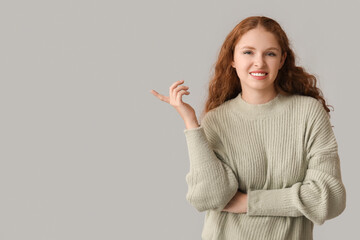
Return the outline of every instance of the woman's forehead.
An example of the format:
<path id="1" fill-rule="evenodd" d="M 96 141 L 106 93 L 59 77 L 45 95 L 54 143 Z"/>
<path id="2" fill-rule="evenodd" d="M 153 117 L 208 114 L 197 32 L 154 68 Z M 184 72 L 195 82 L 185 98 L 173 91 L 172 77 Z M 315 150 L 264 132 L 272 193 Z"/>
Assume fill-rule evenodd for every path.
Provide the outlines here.
<path id="1" fill-rule="evenodd" d="M 254 49 L 273 50 L 280 50 L 280 46 L 277 40 L 275 35 L 272 33 L 259 28 L 250 30 L 243 35 L 237 42 L 236 47 L 241 49 L 243 48 Z"/>

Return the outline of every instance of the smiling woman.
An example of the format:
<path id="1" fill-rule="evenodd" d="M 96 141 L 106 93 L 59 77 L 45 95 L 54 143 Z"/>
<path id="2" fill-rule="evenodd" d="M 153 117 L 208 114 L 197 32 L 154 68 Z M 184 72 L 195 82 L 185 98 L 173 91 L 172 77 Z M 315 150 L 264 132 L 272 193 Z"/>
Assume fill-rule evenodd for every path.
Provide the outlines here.
<path id="1" fill-rule="evenodd" d="M 235 46 L 234 55 L 234 60 L 232 63 L 232 67 L 234 67 L 240 80 L 241 86 L 243 93 L 243 99 L 249 103 L 258 104 L 264 103 L 275 97 L 277 93 L 274 86 L 274 82 L 277 76 L 278 72 L 284 64 L 286 57 L 286 52 L 282 53 L 278 42 L 276 38 L 272 33 L 267 31 L 264 27 L 259 26 L 251 30 L 250 30 L 240 38 L 238 42 Z"/>
<path id="2" fill-rule="evenodd" d="M 227 36 L 221 48 L 215 68 L 215 72 L 209 84 L 209 95 L 205 106 L 204 115 L 199 126 L 193 107 L 182 101 L 182 96 L 190 94 L 187 86 L 180 86 L 185 81 L 176 81 L 169 89 L 169 98 L 153 91 L 154 95 L 173 106 L 184 120 L 186 128 L 184 132 L 187 143 L 190 161 L 190 169 L 185 178 L 189 188 L 185 199 L 200 212 L 207 211 L 202 234 L 202 240 L 233 240 L 237 239 L 278 240 L 312 240 L 314 224 L 320 225 L 342 213 L 346 206 L 346 191 L 342 181 L 337 143 L 328 114 L 329 110 L 320 91 L 316 86 L 316 78 L 308 73 L 301 67 L 295 65 L 295 56 L 289 45 L 286 34 L 275 20 L 262 16 L 255 16 L 244 19 Z"/>

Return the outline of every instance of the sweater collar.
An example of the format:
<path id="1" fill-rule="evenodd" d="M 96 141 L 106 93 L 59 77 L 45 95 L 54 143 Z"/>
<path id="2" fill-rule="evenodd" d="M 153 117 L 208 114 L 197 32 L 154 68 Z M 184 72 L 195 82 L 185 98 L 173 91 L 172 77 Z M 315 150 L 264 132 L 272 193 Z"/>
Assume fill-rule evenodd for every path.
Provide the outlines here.
<path id="1" fill-rule="evenodd" d="M 232 101 L 230 105 L 231 105 L 231 109 L 235 112 L 239 113 L 244 116 L 251 118 L 261 118 L 267 116 L 276 115 L 281 110 L 284 108 L 285 101 L 288 97 L 279 93 L 276 96 L 276 97 L 265 103 L 261 104 L 251 104 L 245 101 L 242 97 L 242 93 L 240 92 Z"/>

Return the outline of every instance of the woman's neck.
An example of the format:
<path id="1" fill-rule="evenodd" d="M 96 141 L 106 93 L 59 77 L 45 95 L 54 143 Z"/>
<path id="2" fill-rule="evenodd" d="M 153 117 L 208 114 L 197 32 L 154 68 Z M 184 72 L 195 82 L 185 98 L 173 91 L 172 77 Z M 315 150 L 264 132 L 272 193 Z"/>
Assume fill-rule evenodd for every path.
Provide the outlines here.
<path id="1" fill-rule="evenodd" d="M 278 92 L 274 91 L 260 92 L 256 92 L 242 91 L 241 96 L 241 97 L 246 103 L 251 104 L 263 104 L 268 102 L 275 98 L 278 94 Z"/>

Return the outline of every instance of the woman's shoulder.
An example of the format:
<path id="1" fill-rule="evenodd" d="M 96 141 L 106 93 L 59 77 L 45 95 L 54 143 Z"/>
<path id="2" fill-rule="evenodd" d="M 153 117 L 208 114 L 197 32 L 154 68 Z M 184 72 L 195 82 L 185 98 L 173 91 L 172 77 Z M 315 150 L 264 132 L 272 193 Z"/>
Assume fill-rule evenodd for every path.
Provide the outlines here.
<path id="1" fill-rule="evenodd" d="M 313 104 L 319 101 L 315 98 L 310 96 L 297 94 L 292 94 L 291 96 L 292 98 L 297 100 L 303 103 L 308 104 Z"/>
<path id="2" fill-rule="evenodd" d="M 300 114 L 302 119 L 307 119 L 306 121 L 310 122 L 323 121 L 329 121 L 329 114 L 324 107 L 323 103 L 318 99 L 310 96 L 300 95 L 294 95 L 293 98 L 292 110 L 293 114 Z"/>
<path id="3" fill-rule="evenodd" d="M 310 110 L 323 111 L 320 109 L 324 109 L 325 110 L 322 103 L 316 98 L 310 96 L 304 95 L 303 95 L 296 94 L 292 95 L 294 106 L 299 106 L 297 107 L 308 109 L 306 110 Z"/>
<path id="4" fill-rule="evenodd" d="M 277 102 L 285 109 L 293 112 L 293 114 L 299 113 L 300 114 L 311 115 L 315 114 L 316 115 L 325 111 L 322 103 L 317 99 L 313 97 L 305 95 L 295 94 L 291 94 L 285 95 L 283 94 L 280 96 L 281 100 Z M 219 106 L 207 112 L 202 118 L 201 122 L 205 122 L 205 124 L 209 123 L 209 125 L 215 125 L 227 120 L 230 117 L 234 115 L 229 114 L 236 105 L 236 99 L 230 99 Z"/>
<path id="5" fill-rule="evenodd" d="M 221 121 L 222 118 L 227 116 L 229 111 L 229 104 L 231 101 L 232 100 L 228 100 L 217 107 L 208 111 L 204 116 L 202 120 L 203 121 L 210 121 L 214 123 L 215 122 Z"/>

